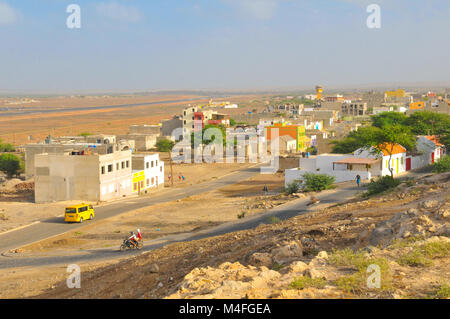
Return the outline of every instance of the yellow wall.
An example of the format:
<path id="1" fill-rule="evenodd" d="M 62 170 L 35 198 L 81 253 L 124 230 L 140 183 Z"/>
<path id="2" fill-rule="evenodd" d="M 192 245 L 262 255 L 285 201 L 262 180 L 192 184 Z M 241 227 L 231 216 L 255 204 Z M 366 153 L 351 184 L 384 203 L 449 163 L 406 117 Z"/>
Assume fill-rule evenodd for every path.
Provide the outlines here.
<path id="1" fill-rule="evenodd" d="M 145 188 L 145 171 L 143 170 L 133 174 L 132 189 L 133 193 L 137 193 L 140 190 L 144 190 Z"/>
<path id="2" fill-rule="evenodd" d="M 386 91 L 385 93 L 387 97 L 404 97 L 406 96 L 406 92 L 402 89 L 398 89 L 397 91 Z"/>

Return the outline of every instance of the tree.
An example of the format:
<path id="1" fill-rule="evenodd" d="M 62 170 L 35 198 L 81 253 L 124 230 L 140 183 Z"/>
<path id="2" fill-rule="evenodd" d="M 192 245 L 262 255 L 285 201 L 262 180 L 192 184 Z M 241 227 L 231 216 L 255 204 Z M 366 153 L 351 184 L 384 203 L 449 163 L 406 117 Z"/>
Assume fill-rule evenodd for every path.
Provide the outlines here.
<path id="1" fill-rule="evenodd" d="M 156 144 L 156 148 L 157 148 L 159 152 L 170 152 L 174 146 L 176 144 L 172 141 L 167 139 L 159 139 Z"/>
<path id="2" fill-rule="evenodd" d="M 230 126 L 234 127 L 235 125 L 236 127 L 237 123 L 234 119 L 230 118 Z"/>
<path id="3" fill-rule="evenodd" d="M 13 154 L 3 154 L 1 155 L 0 156 L 0 171 L 4 172 L 8 177 L 9 178 L 19 173 L 21 169 L 21 161 L 19 157 Z"/>
<path id="4" fill-rule="evenodd" d="M 374 140 L 380 133 L 380 129 L 372 126 L 362 127 L 356 131 L 350 132 L 347 137 L 339 141 L 334 141 L 330 143 L 335 145 L 334 146 L 331 153 L 346 154 L 353 153 L 354 151 L 367 145 L 369 141 Z"/>
<path id="5" fill-rule="evenodd" d="M 11 144 L 7 143 L 3 143 L 3 142 L 0 138 L 0 152 L 14 152 L 15 150 L 14 146 Z"/>
<path id="6" fill-rule="evenodd" d="M 397 125 L 406 125 L 408 118 L 407 116 L 402 113 L 394 112 L 383 112 L 381 113 L 371 117 L 373 127 L 374 126 L 380 128 L 382 128 L 386 126 Z"/>
<path id="7" fill-rule="evenodd" d="M 157 141 L 156 146 L 159 152 L 167 152 L 169 157 L 171 173 L 171 185 L 173 188 L 173 166 L 172 157 L 170 152 L 171 152 L 175 144 L 176 143 L 172 141 L 167 139 L 161 139 Z"/>
<path id="8" fill-rule="evenodd" d="M 412 132 L 417 135 L 439 135 L 444 134 L 449 131 L 450 123 L 450 115 L 446 114 L 432 112 L 426 111 L 420 111 L 412 114 L 408 117 L 405 124 L 412 128 Z"/>

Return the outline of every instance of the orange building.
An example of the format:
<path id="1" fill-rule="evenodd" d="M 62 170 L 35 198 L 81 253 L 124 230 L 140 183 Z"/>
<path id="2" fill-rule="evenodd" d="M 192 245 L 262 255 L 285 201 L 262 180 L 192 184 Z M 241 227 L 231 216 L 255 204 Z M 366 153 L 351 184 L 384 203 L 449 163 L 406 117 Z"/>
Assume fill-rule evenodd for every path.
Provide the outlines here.
<path id="1" fill-rule="evenodd" d="M 425 106 L 425 102 L 423 101 L 419 101 L 421 102 L 417 102 L 411 103 L 409 104 L 409 108 L 410 110 L 414 110 L 423 109 Z"/>
<path id="2" fill-rule="evenodd" d="M 306 139 L 306 131 L 304 126 L 300 125 L 284 125 L 280 123 L 277 123 L 272 126 L 265 127 L 265 134 L 267 141 L 271 141 L 274 134 L 273 130 L 278 128 L 278 137 L 287 135 L 295 139 L 297 143 L 297 147 L 296 151 L 301 152 L 305 150 L 307 146 Z"/>

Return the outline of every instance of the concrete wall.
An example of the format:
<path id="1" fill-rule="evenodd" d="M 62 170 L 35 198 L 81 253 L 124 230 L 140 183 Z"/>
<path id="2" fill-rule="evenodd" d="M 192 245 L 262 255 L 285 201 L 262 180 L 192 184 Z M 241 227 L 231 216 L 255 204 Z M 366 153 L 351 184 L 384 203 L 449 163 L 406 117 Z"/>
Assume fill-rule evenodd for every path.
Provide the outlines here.
<path id="1" fill-rule="evenodd" d="M 411 157 L 411 168 L 412 170 L 421 168 L 426 166 L 430 164 L 431 162 L 431 156 L 429 153 L 425 153 L 425 154 L 414 156 Z"/>
<path id="2" fill-rule="evenodd" d="M 135 149 L 138 151 L 147 151 L 151 149 L 155 148 L 157 140 L 159 135 L 153 135 L 133 134 L 129 134 L 127 135 L 120 135 L 116 137 L 120 140 L 122 139 L 125 140 L 132 140 L 134 141 Z"/>
<path id="3" fill-rule="evenodd" d="M 78 143 L 74 144 L 31 144 L 25 145 L 25 173 L 27 180 L 35 175 L 35 155 L 45 153 L 52 154 L 64 154 L 64 152 L 73 151 L 79 151 L 88 149 L 89 144 L 85 143 Z M 102 145 L 100 148 L 98 144 L 97 146 L 96 152 L 100 151 L 106 153 L 106 148 Z"/>
<path id="4" fill-rule="evenodd" d="M 356 175 L 360 175 L 362 180 L 370 180 L 372 177 L 371 173 L 366 171 L 342 171 L 339 170 L 335 171 L 329 171 L 325 174 L 335 177 L 335 182 L 337 183 L 349 181 L 356 181 Z M 287 187 L 291 182 L 296 181 L 301 181 L 304 174 L 309 173 L 319 173 L 323 174 L 323 172 L 308 171 L 304 170 L 294 169 L 289 169 L 285 171 L 285 186 Z"/>
<path id="5" fill-rule="evenodd" d="M 90 155 L 78 156 L 55 154 L 40 154 L 35 156 L 36 173 L 35 180 L 35 201 L 39 203 L 57 201 L 73 200 L 88 201 L 106 201 L 131 194 L 131 185 L 130 181 L 131 171 L 131 151 L 125 151 L 104 155 Z M 111 172 L 108 172 L 108 165 L 111 165 Z M 125 165 L 128 160 L 128 167 Z M 104 167 L 103 174 L 101 168 Z"/>
<path id="6" fill-rule="evenodd" d="M 35 180 L 35 202 L 40 203 L 56 201 L 75 200 L 95 201 L 99 200 L 100 195 L 99 182 L 98 156 L 69 156 L 54 154 L 40 154 L 35 156 L 36 173 Z"/>
<path id="7" fill-rule="evenodd" d="M 162 136 L 171 137 L 173 131 L 178 128 L 182 128 L 183 126 L 183 120 L 180 118 L 176 117 L 169 120 L 165 121 L 162 122 L 161 133 Z"/>
<path id="8" fill-rule="evenodd" d="M 130 134 L 135 134 L 154 135 L 160 135 L 161 127 L 158 125 L 131 125 L 130 128 Z"/>

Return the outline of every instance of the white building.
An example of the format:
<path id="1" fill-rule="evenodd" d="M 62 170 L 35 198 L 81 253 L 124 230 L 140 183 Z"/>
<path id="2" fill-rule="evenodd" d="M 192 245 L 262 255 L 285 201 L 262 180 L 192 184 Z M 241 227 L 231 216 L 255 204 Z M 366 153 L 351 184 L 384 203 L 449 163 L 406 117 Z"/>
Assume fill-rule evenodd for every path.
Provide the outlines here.
<path id="1" fill-rule="evenodd" d="M 391 169 L 394 175 L 400 174 L 406 171 L 406 158 L 407 150 L 402 146 L 398 144 L 386 144 L 378 148 L 378 154 L 376 148 L 364 149 L 360 149 L 354 152 L 355 157 L 362 158 L 370 158 L 381 159 L 381 166 L 378 168 L 381 172 L 381 176 L 391 175 Z"/>
<path id="2" fill-rule="evenodd" d="M 387 145 L 381 148 L 378 152 L 373 149 L 360 149 L 351 154 L 324 154 L 307 158 L 300 158 L 299 164 L 299 168 L 293 169 L 289 169 L 285 171 L 285 184 L 286 186 L 293 181 L 298 180 L 302 180 L 302 176 L 307 173 L 322 174 L 326 174 L 335 177 L 335 182 L 343 182 L 355 180 L 358 174 L 362 180 L 370 180 L 372 177 L 390 175 L 390 169 L 392 169 L 395 176 L 406 171 L 406 149 L 400 145 Z M 391 162 L 389 159 L 392 152 Z"/>
<path id="3" fill-rule="evenodd" d="M 132 184 L 132 193 L 138 193 L 152 189 L 160 188 L 164 186 L 164 162 L 161 161 L 158 152 L 154 154 L 141 154 L 133 155 L 132 160 L 133 169 Z"/>
<path id="4" fill-rule="evenodd" d="M 437 161 L 443 156 L 445 152 L 445 148 L 443 144 L 440 143 L 436 136 L 418 136 L 417 143 L 417 150 L 423 154 L 425 155 L 426 153 L 428 160 L 428 164 L 432 164 Z"/>
<path id="5" fill-rule="evenodd" d="M 57 201 L 74 200 L 95 201 L 106 201 L 125 196 L 131 194 L 131 185 L 130 181 L 131 171 L 131 150 L 126 151 L 119 151 L 104 155 L 79 152 L 78 153 L 50 154 L 47 153 L 35 155 L 35 202 L 39 203 Z"/>

